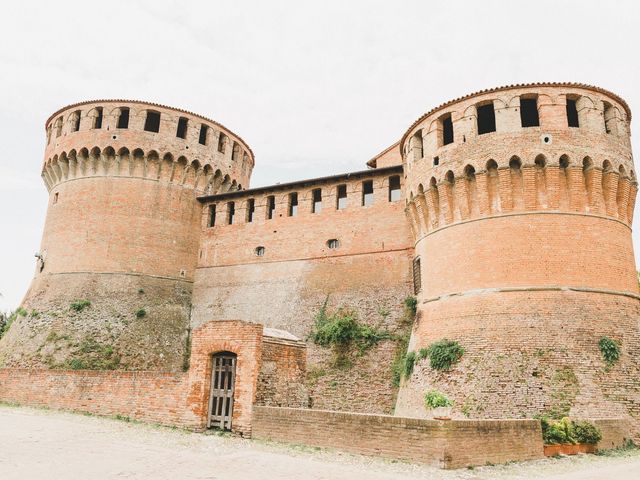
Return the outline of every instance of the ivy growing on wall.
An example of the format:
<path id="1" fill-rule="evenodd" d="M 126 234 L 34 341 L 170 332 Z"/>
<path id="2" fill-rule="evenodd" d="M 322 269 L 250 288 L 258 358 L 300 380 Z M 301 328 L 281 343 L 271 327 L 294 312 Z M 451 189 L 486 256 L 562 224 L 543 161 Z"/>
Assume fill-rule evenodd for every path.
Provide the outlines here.
<path id="1" fill-rule="evenodd" d="M 605 336 L 600 339 L 598 345 L 604 360 L 609 367 L 616 363 L 619 360 L 621 352 L 620 347 L 620 343 L 610 338 Z"/>

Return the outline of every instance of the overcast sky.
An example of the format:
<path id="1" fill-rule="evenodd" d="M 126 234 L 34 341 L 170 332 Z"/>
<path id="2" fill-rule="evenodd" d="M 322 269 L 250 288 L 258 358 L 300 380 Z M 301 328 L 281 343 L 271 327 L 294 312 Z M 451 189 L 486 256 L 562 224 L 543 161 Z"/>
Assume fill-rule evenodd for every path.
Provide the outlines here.
<path id="1" fill-rule="evenodd" d="M 363 169 L 366 161 L 399 138 L 413 121 L 423 113 L 444 101 L 485 88 L 508 84 L 541 81 L 574 81 L 597 85 L 612 90 L 627 100 L 636 115 L 640 115 L 639 63 L 638 57 L 640 10 L 638 1 L 407 1 L 177 1 L 20 1 L 3 2 L 0 17 L 0 172 L 0 311 L 18 306 L 32 278 L 47 205 L 47 193 L 40 175 L 45 136 L 44 120 L 58 108 L 77 101 L 107 98 L 141 99 L 187 109 L 219 121 L 246 139 L 257 157 L 251 185 L 256 186 Z M 635 151 L 638 147 L 638 120 L 631 124 Z M 639 244 L 636 215 L 635 245 Z"/>

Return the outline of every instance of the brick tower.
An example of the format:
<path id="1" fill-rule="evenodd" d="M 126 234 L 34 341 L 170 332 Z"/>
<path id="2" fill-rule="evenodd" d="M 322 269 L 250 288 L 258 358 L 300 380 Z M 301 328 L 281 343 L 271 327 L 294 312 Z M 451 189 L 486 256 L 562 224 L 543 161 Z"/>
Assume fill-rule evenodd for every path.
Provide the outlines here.
<path id="1" fill-rule="evenodd" d="M 401 385 L 395 414 L 425 416 L 424 391 L 438 389 L 455 402 L 455 412 L 473 418 L 526 417 L 545 412 L 596 417 L 640 415 L 640 399 L 637 386 L 640 357 L 640 304 L 631 233 L 631 225 L 637 189 L 629 135 L 630 110 L 624 100 L 604 89 L 578 84 L 551 83 L 512 86 L 482 91 L 441 105 L 416 120 L 400 142 L 406 178 L 407 213 L 415 237 L 415 273 L 418 293 L 418 314 L 408 349 L 416 351 L 444 338 L 457 341 L 466 350 L 459 363 L 446 373 L 430 368 L 428 359 L 418 360 L 412 375 Z M 620 361 L 607 367 L 598 345 L 603 336 L 621 342 Z"/>
<path id="2" fill-rule="evenodd" d="M 5 365 L 69 367 L 68 358 L 86 349 L 113 368 L 180 369 L 187 346 L 192 285 L 197 261 L 202 209 L 196 199 L 197 195 L 239 190 L 248 185 L 254 162 L 252 151 L 242 139 L 218 123 L 192 113 L 159 105 L 134 101 L 104 100 L 74 104 L 55 112 L 46 122 L 47 139 L 42 176 L 49 193 L 49 203 L 36 274 L 23 303 L 28 315 L 20 317 L 0 347 Z"/>

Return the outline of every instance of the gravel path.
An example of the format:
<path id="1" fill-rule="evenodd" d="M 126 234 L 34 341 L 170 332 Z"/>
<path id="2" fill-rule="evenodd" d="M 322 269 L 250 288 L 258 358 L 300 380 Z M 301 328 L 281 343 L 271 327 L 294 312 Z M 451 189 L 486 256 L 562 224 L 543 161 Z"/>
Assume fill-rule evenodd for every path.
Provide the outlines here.
<path id="1" fill-rule="evenodd" d="M 445 471 L 426 466 L 390 461 L 299 446 L 289 446 L 241 439 L 226 435 L 197 434 L 184 431 L 101 418 L 52 411 L 0 405 L 0 480 L 56 479 L 121 479 L 186 480 L 321 479 L 375 480 L 382 479 L 517 479 L 528 478 L 562 480 L 590 480 L 595 479 L 640 480 L 640 451 L 630 451 L 612 456 L 581 456 L 471 469 Z"/>

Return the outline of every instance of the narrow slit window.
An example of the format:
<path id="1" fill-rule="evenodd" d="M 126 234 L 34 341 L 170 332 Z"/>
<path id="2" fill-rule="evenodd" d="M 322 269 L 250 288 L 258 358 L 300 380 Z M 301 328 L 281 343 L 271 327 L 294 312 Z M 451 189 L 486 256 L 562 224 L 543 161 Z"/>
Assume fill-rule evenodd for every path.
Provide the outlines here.
<path id="1" fill-rule="evenodd" d="M 337 195 L 336 206 L 337 210 L 341 210 L 346 208 L 347 204 L 347 186 L 345 185 L 338 185 L 337 190 Z"/>
<path id="2" fill-rule="evenodd" d="M 373 204 L 374 196 L 373 181 L 365 181 L 362 185 L 362 206 L 369 206 Z"/>
<path id="3" fill-rule="evenodd" d="M 94 127 L 96 129 L 100 129 L 102 128 L 103 116 L 103 108 L 101 107 L 97 107 L 96 110 L 97 114 L 95 118 Z"/>
<path id="4" fill-rule="evenodd" d="M 312 213 L 320 213 L 322 209 L 322 194 L 321 189 L 316 189 L 312 191 Z"/>
<path id="5" fill-rule="evenodd" d="M 145 120 L 144 129 L 146 131 L 157 133 L 159 132 L 160 124 L 160 113 L 153 111 L 147 111 L 147 115 Z"/>
<path id="6" fill-rule="evenodd" d="M 176 137 L 184 139 L 186 139 L 187 134 L 188 120 L 188 119 L 184 117 L 180 117 L 178 121 L 177 129 L 176 133 Z"/>
<path id="7" fill-rule="evenodd" d="M 442 131 L 442 145 L 446 145 L 450 144 L 454 142 L 454 134 L 452 120 L 451 115 L 446 115 L 448 116 L 443 117 L 441 121 Z"/>
<path id="8" fill-rule="evenodd" d="M 273 219 L 275 211 L 275 198 L 274 196 L 270 196 L 268 197 L 267 198 L 267 219 Z"/>
<path id="9" fill-rule="evenodd" d="M 536 127 L 540 125 L 539 121 L 539 117 L 537 101 L 537 97 L 533 98 L 520 98 L 520 107 L 521 127 Z"/>
<path id="10" fill-rule="evenodd" d="M 228 224 L 231 225 L 234 223 L 235 215 L 235 203 L 233 202 L 228 202 L 227 206 L 227 210 Z"/>
<path id="11" fill-rule="evenodd" d="M 255 210 L 255 200 L 250 198 L 247 202 L 246 211 L 247 209 L 247 217 L 246 219 L 247 223 L 252 223 L 253 221 Z"/>
<path id="12" fill-rule="evenodd" d="M 117 128 L 122 129 L 127 129 L 129 124 L 130 109 L 126 107 L 121 107 L 117 123 Z"/>
<path id="13" fill-rule="evenodd" d="M 437 156 L 433 158 L 433 164 L 434 166 L 438 166 L 439 164 L 439 157 Z"/>
<path id="14" fill-rule="evenodd" d="M 413 261 L 413 280 L 414 294 L 417 295 L 421 290 L 421 266 L 420 257 L 416 257 Z"/>
<path id="15" fill-rule="evenodd" d="M 497 131 L 496 130 L 496 126 L 495 113 L 493 102 L 488 104 L 482 105 L 477 107 L 477 121 L 478 133 L 479 135 Z"/>
<path id="16" fill-rule="evenodd" d="M 207 145 L 208 131 L 208 126 L 204 124 L 201 124 L 199 136 L 199 143 L 203 145 Z"/>
<path id="17" fill-rule="evenodd" d="M 400 192 L 401 194 L 400 185 L 400 177 L 398 175 L 389 177 L 389 191 L 388 199 L 391 203 L 400 199 Z"/>
<path id="18" fill-rule="evenodd" d="M 293 217 L 291 216 L 296 216 L 298 212 L 298 193 L 294 192 L 289 194 L 289 201 L 288 216 Z"/>
<path id="19" fill-rule="evenodd" d="M 566 110 L 568 126 L 578 128 L 579 126 L 579 120 L 576 100 L 567 98 L 566 105 Z"/>
<path id="20" fill-rule="evenodd" d="M 80 127 L 81 113 L 79 110 L 75 112 L 73 127 L 73 131 L 75 132 L 79 131 Z"/>
<path id="21" fill-rule="evenodd" d="M 209 206 L 208 225 L 208 227 L 214 227 L 216 222 L 216 205 L 214 204 Z"/>

